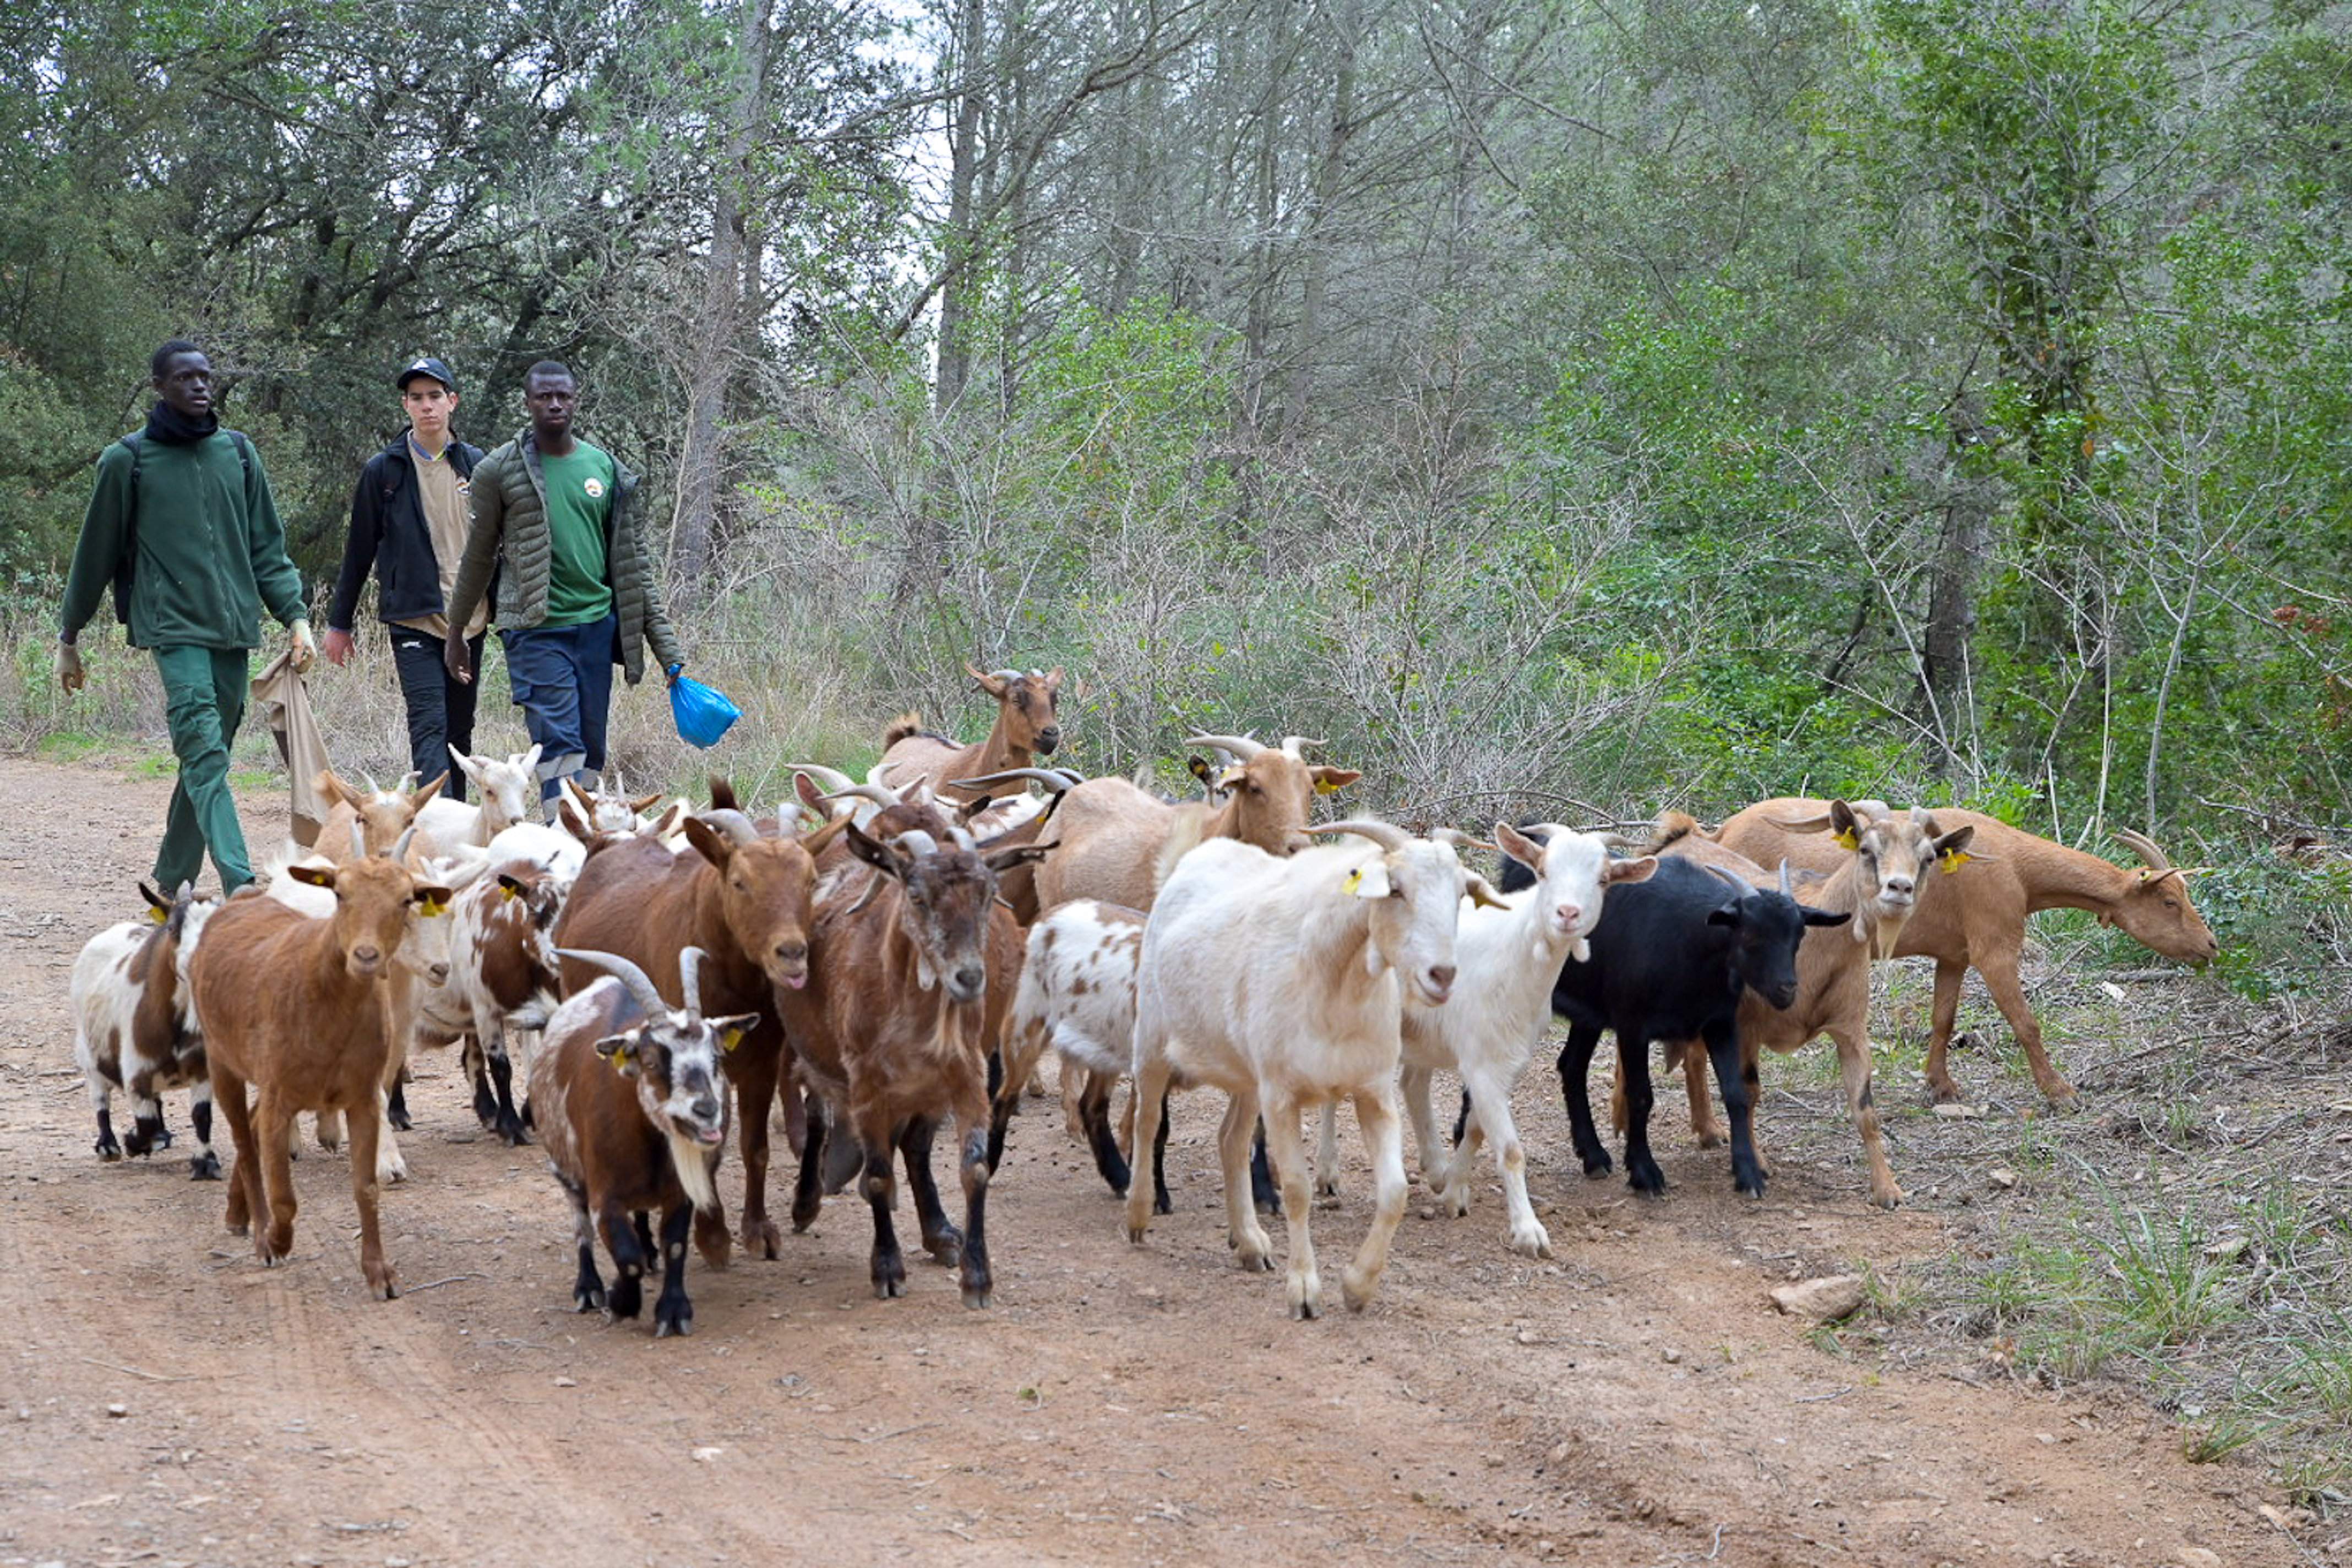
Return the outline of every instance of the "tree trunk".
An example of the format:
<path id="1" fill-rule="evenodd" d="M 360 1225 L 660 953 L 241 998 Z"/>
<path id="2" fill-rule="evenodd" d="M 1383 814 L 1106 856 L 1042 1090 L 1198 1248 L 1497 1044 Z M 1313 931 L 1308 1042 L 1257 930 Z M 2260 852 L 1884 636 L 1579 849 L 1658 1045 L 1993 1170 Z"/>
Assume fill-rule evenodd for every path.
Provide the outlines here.
<path id="1" fill-rule="evenodd" d="M 1301 299 L 1284 396 L 1283 419 L 1285 439 L 1295 439 L 1308 417 L 1314 395 L 1317 365 L 1322 352 L 1322 322 L 1333 242 L 1326 226 L 1340 198 L 1348 144 L 1356 129 L 1357 16 L 1351 4 L 1333 9 L 1334 50 L 1332 110 L 1318 161 L 1309 205 L 1299 227 L 1304 249 Z"/>
<path id="2" fill-rule="evenodd" d="M 1939 730 L 1946 757 L 1967 752 L 1964 714 L 1970 645 L 1976 623 L 1976 590 L 1979 574 L 1990 547 L 1992 521 L 1999 498 L 1996 482 L 1972 471 L 1976 465 L 1975 449 L 1989 437 L 1971 402 L 1964 398 L 1951 411 L 1948 442 L 1943 457 L 1943 518 L 1932 577 L 1920 674 L 1927 721 Z"/>
<path id="3" fill-rule="evenodd" d="M 950 142 L 950 199 L 945 241 L 948 251 L 945 280 L 941 286 L 934 407 L 943 416 L 958 404 L 969 376 L 971 350 L 968 342 L 969 290 L 977 285 L 967 259 L 977 254 L 975 187 L 979 165 L 980 133 L 983 103 L 982 63 L 987 27 L 986 0 L 961 0 L 958 68 L 963 79 L 957 98 Z"/>
<path id="4" fill-rule="evenodd" d="M 715 171 L 711 230 L 702 306 L 689 348 L 688 428 L 679 463 L 679 504 L 673 542 L 673 558 L 679 579 L 691 584 L 708 574 L 721 486 L 724 403 L 742 318 L 745 213 L 753 175 L 751 155 L 763 115 L 767 54 L 773 0 L 742 0 L 738 46 L 737 85 L 724 160 Z"/>

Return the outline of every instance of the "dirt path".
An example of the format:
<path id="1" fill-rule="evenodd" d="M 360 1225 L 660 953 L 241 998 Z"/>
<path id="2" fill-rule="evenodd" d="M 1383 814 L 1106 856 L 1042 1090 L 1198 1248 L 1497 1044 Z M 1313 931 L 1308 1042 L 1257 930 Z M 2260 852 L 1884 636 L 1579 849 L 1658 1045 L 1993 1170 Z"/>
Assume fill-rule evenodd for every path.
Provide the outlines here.
<path id="1" fill-rule="evenodd" d="M 905 1300 L 871 1298 L 864 1209 L 839 1198 L 781 1260 L 690 1274 L 698 1332 L 683 1342 L 571 1313 L 567 1209 L 536 1156 L 480 1137 L 447 1058 L 421 1061 L 408 1184 L 386 1194 L 386 1242 L 410 1293 L 379 1305 L 362 1288 L 342 1161 L 312 1151 L 295 1169 L 303 1206 L 291 1265 L 267 1272 L 219 1226 L 223 1187 L 190 1184 L 177 1150 L 147 1163 L 99 1165 L 65 1007 L 70 962 L 90 931 L 135 911 L 168 786 L 102 770 L 0 762 L 0 792 L 20 816 L 0 851 L 0 1313 L 18 1329 L 0 1361 L 0 1563 L 716 1563 L 827 1559 L 993 1563 L 1389 1563 L 2270 1564 L 2299 1558 L 2253 1511 L 2264 1497 L 2251 1470 L 2187 1465 L 2171 1428 L 2142 1410 L 1840 1360 L 1766 1306 L 1767 1288 L 1790 1276 L 1940 1251 L 1947 1232 L 1930 1205 L 1878 1215 L 1849 1173 L 1786 1163 L 1767 1205 L 1737 1202 L 1718 1155 L 1664 1141 L 1672 1193 L 1654 1205 L 1575 1173 L 1556 1096 L 1533 1078 L 1519 1097 L 1557 1262 L 1530 1265 L 1505 1250 L 1498 1190 L 1485 1182 L 1468 1220 L 1407 1218 L 1391 1275 L 1369 1314 L 1291 1324 L 1277 1278 L 1234 1271 L 1221 1236 L 1209 1104 L 1181 1107 L 1170 1158 L 1179 1205 L 1139 1250 L 1123 1240 L 1118 1206 L 1041 1104 L 1018 1122 L 992 1207 L 997 1307 L 967 1312 L 947 1274 L 922 1262 Z M 1342 1205 L 1315 1217 L 1328 1257 L 1361 1236 L 1369 1178 L 1355 1163 Z M 282 802 L 247 803 L 257 844 L 283 831 Z"/>

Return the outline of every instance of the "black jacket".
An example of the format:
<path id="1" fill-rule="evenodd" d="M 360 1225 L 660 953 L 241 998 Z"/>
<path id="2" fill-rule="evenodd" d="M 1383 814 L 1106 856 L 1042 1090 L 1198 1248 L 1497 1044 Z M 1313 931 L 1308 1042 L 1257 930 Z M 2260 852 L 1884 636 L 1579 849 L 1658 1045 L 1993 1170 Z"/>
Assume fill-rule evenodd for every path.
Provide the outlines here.
<path id="1" fill-rule="evenodd" d="M 418 619 L 445 612 L 439 569 L 414 476 L 406 430 L 366 463 L 352 499 L 350 533 L 328 618 L 330 628 L 351 631 L 361 591 L 373 568 L 377 574 L 379 616 L 387 622 Z M 479 448 L 453 438 L 444 455 L 461 478 L 469 479 L 482 454 Z"/>

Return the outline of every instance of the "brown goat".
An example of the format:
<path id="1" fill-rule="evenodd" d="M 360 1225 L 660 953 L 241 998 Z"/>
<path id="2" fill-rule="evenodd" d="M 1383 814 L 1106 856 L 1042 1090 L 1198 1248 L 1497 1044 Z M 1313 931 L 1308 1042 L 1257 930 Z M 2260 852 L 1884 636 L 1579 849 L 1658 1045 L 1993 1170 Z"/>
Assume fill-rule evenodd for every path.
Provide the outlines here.
<path id="1" fill-rule="evenodd" d="M 705 1006 L 722 1012 L 759 1015 L 742 1044 L 727 1057 L 727 1067 L 740 1094 L 739 1138 L 746 1173 L 740 1238 L 746 1250 L 769 1258 L 779 1253 L 782 1236 L 766 1214 L 765 1187 L 769 1159 L 769 1111 L 788 1058 L 786 1043 L 772 998 L 807 984 L 816 856 L 840 829 L 834 824 L 804 837 L 762 837 L 741 812 L 723 809 L 686 818 L 685 831 L 693 853 L 674 854 L 652 837 L 622 838 L 587 858 L 553 932 L 559 947 L 593 950 L 628 958 L 672 994 L 680 988 L 679 953 L 691 945 L 707 952 L 698 976 Z M 565 959 L 562 970 L 567 995 L 597 977 L 593 966 Z"/>
<path id="2" fill-rule="evenodd" d="M 352 860 L 351 829 L 355 823 L 361 826 L 365 855 L 382 855 L 413 826 L 419 811 L 438 796 L 447 775 L 446 771 L 428 784 L 414 790 L 371 788 L 364 792 L 341 779 L 331 769 L 324 769 L 314 778 L 314 788 L 321 797 L 334 803 L 315 841 L 315 852 L 340 865 Z M 434 846 L 424 845 L 423 852 L 431 853 Z"/>
<path id="3" fill-rule="evenodd" d="M 978 744 L 961 745 L 946 737 L 921 729 L 921 714 L 911 711 L 896 720 L 884 731 L 885 754 L 869 780 L 902 791 L 927 781 L 936 794 L 958 801 L 971 799 L 977 793 L 949 782 L 965 776 L 1032 766 L 1035 757 L 1052 754 L 1062 740 L 1056 711 L 1056 696 L 1065 674 L 1059 667 L 1048 672 L 1004 670 L 985 674 L 967 664 L 965 669 L 978 689 L 998 701 L 999 712 L 988 738 Z"/>
<path id="4" fill-rule="evenodd" d="M 290 1175 L 290 1143 L 296 1114 L 304 1110 L 343 1112 L 350 1125 L 352 1184 L 360 1218 L 362 1272 L 371 1289 L 387 1300 L 397 1293 L 394 1271 L 383 1255 L 378 1218 L 377 1145 L 382 1124 L 378 1099 L 394 1049 L 388 992 L 394 953 L 407 935 L 410 910 L 446 908 L 454 895 L 448 888 L 421 882 L 402 863 L 410 843 L 405 834 L 387 856 L 369 855 L 340 867 L 291 866 L 289 878 L 333 891 L 337 904 L 331 920 L 311 919 L 257 891 L 231 900 L 211 918 L 190 967 L 190 982 L 205 1036 L 214 1099 L 229 1125 L 236 1150 L 225 1222 L 234 1233 L 252 1227 L 258 1257 L 270 1265 L 290 1251 L 297 1205 Z M 257 1102 L 247 1104 L 247 1085 L 257 1089 Z"/>
<path id="5" fill-rule="evenodd" d="M 2187 878 L 2149 838 L 2124 829 L 2116 836 L 2146 861 L 2145 868 L 2128 869 L 1974 812 L 1938 807 L 1933 816 L 1945 827 L 1974 826 L 1973 852 L 1998 864 L 1976 868 L 1968 876 L 1929 878 L 1892 954 L 1936 959 L 1933 1018 L 1926 1076 L 1934 1100 L 1949 1103 L 1962 1098 L 1946 1060 L 1966 971 L 1976 968 L 2022 1049 L 2040 1091 L 2053 1104 L 2073 1106 L 2077 1091 L 2050 1063 L 2038 1021 L 2026 1001 L 2019 970 L 2029 915 L 2053 907 L 2085 910 L 2163 955 L 2200 966 L 2218 955 L 2218 942 L 2191 901 Z M 1833 840 L 1815 826 L 1828 803 L 1806 798 L 1775 798 L 1749 806 L 1726 822 L 1717 837 L 1726 847 L 1765 864 L 1784 859 L 1799 868 L 1825 869 L 1842 854 Z"/>
<path id="6" fill-rule="evenodd" d="M 1904 1197 L 1886 1156 L 1872 1085 L 1873 1061 L 1868 1036 L 1871 956 L 1892 949 L 1917 901 L 1922 884 L 1978 858 L 1968 851 L 1975 830 L 1967 824 L 1946 830 L 1934 816 L 1877 814 L 1841 800 L 1832 802 L 1824 818 L 1846 848 L 1825 877 L 1798 885 L 1697 833 L 1696 821 L 1680 813 L 1666 813 L 1650 851 L 1721 868 L 1760 888 L 1778 885 L 1809 909 L 1852 914 L 1851 941 L 1827 932 L 1811 933 L 1797 950 L 1797 994 L 1787 1009 L 1777 1009 L 1751 990 L 1742 993 L 1737 1019 L 1748 1104 L 1759 1103 L 1759 1064 L 1763 1048 L 1790 1054 L 1826 1032 L 1837 1048 L 1848 1107 L 1864 1148 L 1872 1203 L 1891 1209 Z M 1680 1058 L 1694 1124 L 1703 1148 L 1721 1143 L 1724 1136 L 1706 1095 L 1708 1056 L 1702 1041 L 1665 1042 L 1661 1054 L 1669 1068 Z"/>
<path id="7" fill-rule="evenodd" d="M 1059 852 L 1037 867 L 1036 906 L 1041 911 L 1079 897 L 1148 911 L 1168 869 L 1185 851 L 1213 838 L 1234 838 L 1282 857 L 1303 846 L 1316 793 L 1331 793 L 1361 778 L 1358 771 L 1305 763 L 1300 749 L 1310 742 L 1294 735 L 1272 748 L 1245 736 L 1199 735 L 1185 743 L 1214 747 L 1235 759 L 1216 780 L 1227 795 L 1221 805 L 1165 803 L 1124 779 L 1102 778 L 1087 781 L 1067 792 L 1057 815 Z"/>
<path id="8" fill-rule="evenodd" d="M 793 1047 L 794 1072 L 811 1091 L 812 1112 L 793 1209 L 794 1227 L 804 1229 L 819 1210 L 826 1103 L 835 1107 L 865 1155 L 862 1186 L 876 1226 L 870 1272 L 877 1296 L 902 1295 L 907 1275 L 892 1220 L 894 1151 L 905 1153 L 927 1248 L 943 1263 L 961 1263 L 962 1297 L 968 1307 L 987 1307 L 992 1287 L 985 1240 L 985 1190 L 1018 1084 L 1003 1086 L 992 1116 L 988 1070 L 1023 958 L 1019 928 L 996 900 L 995 871 L 1046 852 L 1032 845 L 984 858 L 959 833 L 945 847 L 919 830 L 880 844 L 853 826 L 846 830 L 853 851 L 882 876 L 882 887 L 870 896 L 851 879 L 835 879 L 818 911 L 810 983 L 774 997 Z M 926 1159 L 932 1127 L 950 1113 L 958 1125 L 966 1229 L 959 1235 L 940 1213 Z"/>
<path id="9" fill-rule="evenodd" d="M 656 1338 L 691 1333 L 693 1312 L 684 1287 L 687 1233 L 698 1212 L 714 1216 L 702 1239 L 706 1261 L 719 1268 L 727 1262 L 725 1232 L 715 1181 L 728 1127 L 728 1098 L 719 1079 L 721 1058 L 756 1021 L 752 1016 L 704 1016 L 698 982 L 701 951 L 688 946 L 680 955 L 683 1010 L 669 1009 L 641 968 L 618 955 L 564 949 L 562 957 L 612 972 L 564 1001 L 551 1020 L 546 1045 L 530 1066 L 531 1102 L 549 1164 L 574 1206 L 578 1269 L 572 1300 L 583 1313 L 606 1305 L 614 1319 L 635 1319 L 642 1309 L 642 1276 L 658 1256 L 665 1282 L 655 1310 Z M 600 1232 L 616 1268 L 609 1302 L 593 1255 Z M 663 1214 L 658 1254 L 647 1218 L 656 1208 Z"/>

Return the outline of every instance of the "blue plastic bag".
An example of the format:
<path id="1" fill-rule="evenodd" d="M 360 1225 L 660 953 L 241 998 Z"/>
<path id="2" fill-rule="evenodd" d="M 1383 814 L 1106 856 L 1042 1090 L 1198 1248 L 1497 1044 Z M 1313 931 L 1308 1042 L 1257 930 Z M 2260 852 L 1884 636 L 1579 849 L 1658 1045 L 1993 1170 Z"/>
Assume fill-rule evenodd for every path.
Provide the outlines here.
<path id="1" fill-rule="evenodd" d="M 707 749 L 716 744 L 740 716 L 740 710 L 724 694 L 708 685 L 680 675 L 671 684 L 669 689 L 675 723 L 680 737 L 698 748 Z"/>

